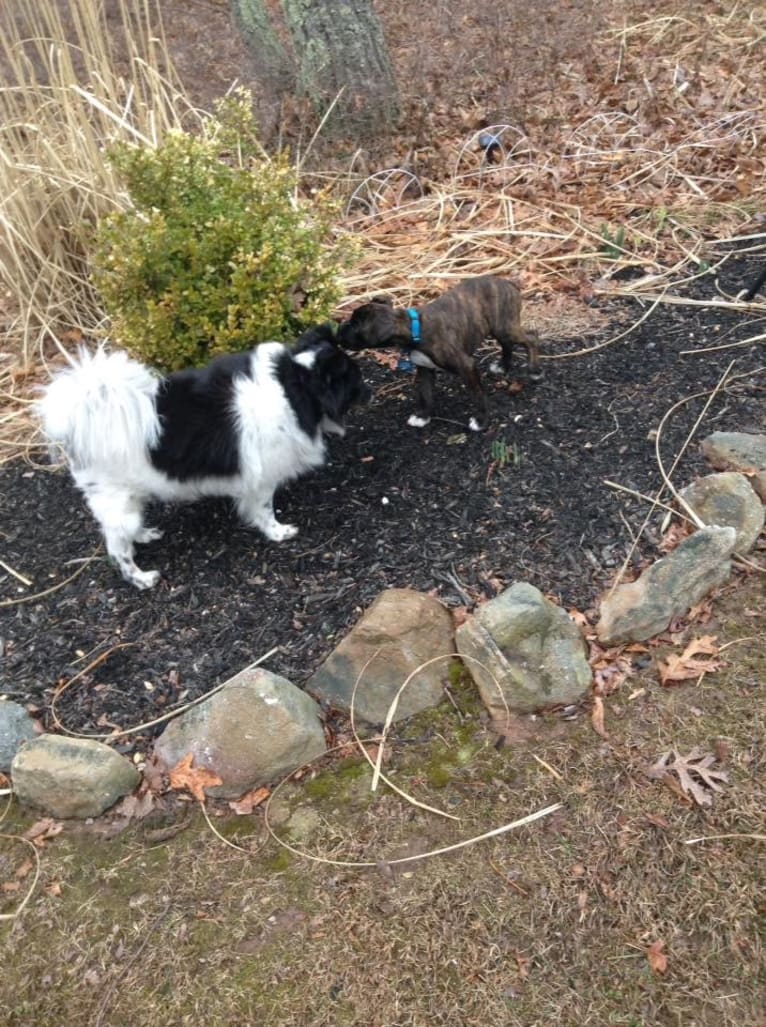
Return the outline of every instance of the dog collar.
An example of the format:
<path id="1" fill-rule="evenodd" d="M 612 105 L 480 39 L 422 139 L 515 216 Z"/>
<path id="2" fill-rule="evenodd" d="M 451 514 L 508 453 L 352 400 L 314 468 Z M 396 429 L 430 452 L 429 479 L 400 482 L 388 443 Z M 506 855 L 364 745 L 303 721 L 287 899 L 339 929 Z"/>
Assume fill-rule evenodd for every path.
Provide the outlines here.
<path id="1" fill-rule="evenodd" d="M 411 332 L 412 336 L 412 346 L 418 346 L 421 342 L 421 330 L 420 315 L 416 308 L 407 308 L 406 311 L 410 319 Z M 412 374 L 415 370 L 415 366 L 410 358 L 411 348 L 407 346 L 403 348 L 397 364 L 397 370 Z"/>
<path id="2" fill-rule="evenodd" d="M 410 319 L 412 336 L 412 341 L 415 346 L 420 345 L 421 341 L 421 328 L 420 315 L 417 309 L 413 308 L 407 308 L 407 313 Z"/>

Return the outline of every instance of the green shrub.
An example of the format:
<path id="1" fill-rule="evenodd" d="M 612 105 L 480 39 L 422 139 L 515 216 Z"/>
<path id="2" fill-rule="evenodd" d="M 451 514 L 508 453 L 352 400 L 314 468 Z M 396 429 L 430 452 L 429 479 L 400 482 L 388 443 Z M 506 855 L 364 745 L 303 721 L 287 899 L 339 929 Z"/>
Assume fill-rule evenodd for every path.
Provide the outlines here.
<path id="1" fill-rule="evenodd" d="M 155 149 L 119 143 L 109 156 L 125 185 L 131 206 L 104 219 L 98 229 L 93 263 L 95 283 L 101 293 L 117 341 L 143 360 L 164 371 L 203 363 L 217 354 L 247 349 L 262 341 L 291 339 L 307 326 L 326 319 L 340 295 L 336 277 L 347 255 L 342 244 L 332 242 L 331 227 L 336 208 L 321 194 L 309 201 L 298 197 L 297 173 L 284 156 L 270 160 L 259 147 L 248 97 L 240 95 L 223 102 L 200 136 L 174 131 Z"/>

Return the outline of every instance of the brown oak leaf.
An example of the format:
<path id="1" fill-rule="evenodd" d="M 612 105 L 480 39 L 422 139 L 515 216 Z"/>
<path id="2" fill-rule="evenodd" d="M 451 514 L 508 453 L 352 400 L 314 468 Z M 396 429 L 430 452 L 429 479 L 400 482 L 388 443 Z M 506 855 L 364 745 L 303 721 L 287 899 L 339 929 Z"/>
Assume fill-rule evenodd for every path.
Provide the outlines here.
<path id="1" fill-rule="evenodd" d="M 714 754 L 706 754 L 696 747 L 688 755 L 682 756 L 673 749 L 661 755 L 648 771 L 650 779 L 661 780 L 671 773 L 675 774 L 684 793 L 692 798 L 699 806 L 712 805 L 712 792 L 720 792 L 724 789 L 721 782 L 728 783 L 728 774 L 724 771 L 711 769 L 716 760 Z"/>
<path id="2" fill-rule="evenodd" d="M 193 768 L 194 755 L 190 752 L 169 771 L 170 787 L 175 790 L 187 790 L 202 804 L 205 800 L 205 789 L 222 784 L 222 779 L 212 772 L 202 767 Z"/>
<path id="3" fill-rule="evenodd" d="M 662 685 L 698 677 L 702 674 L 718 670 L 725 666 L 725 661 L 713 659 L 699 659 L 698 656 L 715 656 L 720 652 L 714 636 L 706 635 L 692 640 L 686 647 L 680 655 L 671 653 L 664 661 L 658 661 L 658 669 Z"/>
<path id="4" fill-rule="evenodd" d="M 252 813 L 253 809 L 262 804 L 268 798 L 271 793 L 269 788 L 263 787 L 251 790 L 237 800 L 230 801 L 228 805 L 237 815 L 248 815 Z"/>

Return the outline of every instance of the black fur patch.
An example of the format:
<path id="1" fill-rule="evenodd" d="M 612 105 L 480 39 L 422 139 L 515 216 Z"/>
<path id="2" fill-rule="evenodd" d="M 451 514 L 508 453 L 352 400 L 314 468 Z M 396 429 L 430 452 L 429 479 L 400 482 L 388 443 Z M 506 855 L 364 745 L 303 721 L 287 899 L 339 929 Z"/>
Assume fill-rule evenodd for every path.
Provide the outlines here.
<path id="1" fill-rule="evenodd" d="M 223 355 L 203 369 L 191 369 L 173 373 L 162 380 L 156 399 L 156 406 L 163 430 L 159 445 L 149 452 L 152 464 L 170 478 L 181 481 L 207 477 L 232 477 L 240 473 L 239 443 L 232 404 L 233 395 L 232 382 L 235 377 L 249 376 L 251 353 Z"/>

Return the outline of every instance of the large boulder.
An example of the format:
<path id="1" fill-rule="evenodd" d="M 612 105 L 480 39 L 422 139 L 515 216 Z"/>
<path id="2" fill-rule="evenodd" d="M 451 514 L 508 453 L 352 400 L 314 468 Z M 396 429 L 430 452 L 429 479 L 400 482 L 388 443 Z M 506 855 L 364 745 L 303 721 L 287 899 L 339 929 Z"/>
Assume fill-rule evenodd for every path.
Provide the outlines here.
<path id="1" fill-rule="evenodd" d="M 674 616 L 683 615 L 710 591 L 727 580 L 731 572 L 731 557 L 736 541 L 736 530 L 732 527 L 709 526 L 694 533 L 669 554 L 646 569 L 637 580 L 620 586 L 602 600 L 597 633 L 600 641 L 606 645 L 645 640 L 666 629 Z"/>
<path id="2" fill-rule="evenodd" d="M 413 671 L 430 660 L 453 653 L 452 624 L 450 614 L 442 604 L 429 595 L 406 589 L 391 589 L 381 593 L 352 630 L 308 681 L 307 689 L 338 708 L 349 711 L 356 681 L 354 718 L 372 725 L 384 722 L 390 705 L 399 688 Z M 400 720 L 440 702 L 444 694 L 443 683 L 448 667 L 448 659 L 439 659 L 418 671 L 401 696 L 393 720 Z"/>
<path id="3" fill-rule="evenodd" d="M 754 490 L 762 501 L 766 503 L 766 435 L 740 432 L 714 432 L 703 440 L 701 445 L 704 454 L 714 468 L 724 470 L 732 469 L 747 473 Z"/>
<path id="4" fill-rule="evenodd" d="M 739 432 L 712 432 L 701 443 L 703 452 L 713 467 L 723 470 L 732 469 L 743 471 L 752 470 L 766 470 L 766 435 L 762 434 Z"/>
<path id="5" fill-rule="evenodd" d="M 43 734 L 23 744 L 12 762 L 11 775 L 14 790 L 19 800 L 37 807 L 58 818 L 85 818 L 98 816 L 138 785 L 141 775 L 128 760 L 101 742 L 55 735 Z"/>
<path id="6" fill-rule="evenodd" d="M 737 471 L 728 471 L 704 476 L 680 491 L 679 495 L 706 525 L 733 526 L 737 534 L 734 551 L 744 555 L 752 548 L 764 526 L 764 507 L 745 476 Z"/>
<path id="7" fill-rule="evenodd" d="M 10 768 L 13 759 L 22 743 L 31 740 L 36 737 L 34 722 L 25 708 L 16 702 L 8 700 L 0 702 L 0 771 L 7 772 Z"/>
<path id="8" fill-rule="evenodd" d="M 592 682 L 592 672 L 588 662 L 586 643 L 578 627 L 566 612 L 546 599 L 538 589 L 528 583 L 516 583 L 499 596 L 482 606 L 456 630 L 456 646 L 479 689 L 483 702 L 495 714 L 502 714 L 507 706 L 511 711 L 529 712 L 548 706 L 575 702 L 588 690 Z"/>
<path id="9" fill-rule="evenodd" d="M 216 797 L 236 797 L 253 788 L 272 782 L 324 753 L 326 746 L 318 704 L 308 695 L 285 678 L 261 668 L 245 670 L 234 676 L 213 696 L 172 720 L 155 744 L 155 753 L 170 769 L 191 753 L 194 757 L 193 766 L 208 769 L 221 778 L 222 784 L 207 789 L 207 794 Z"/>

